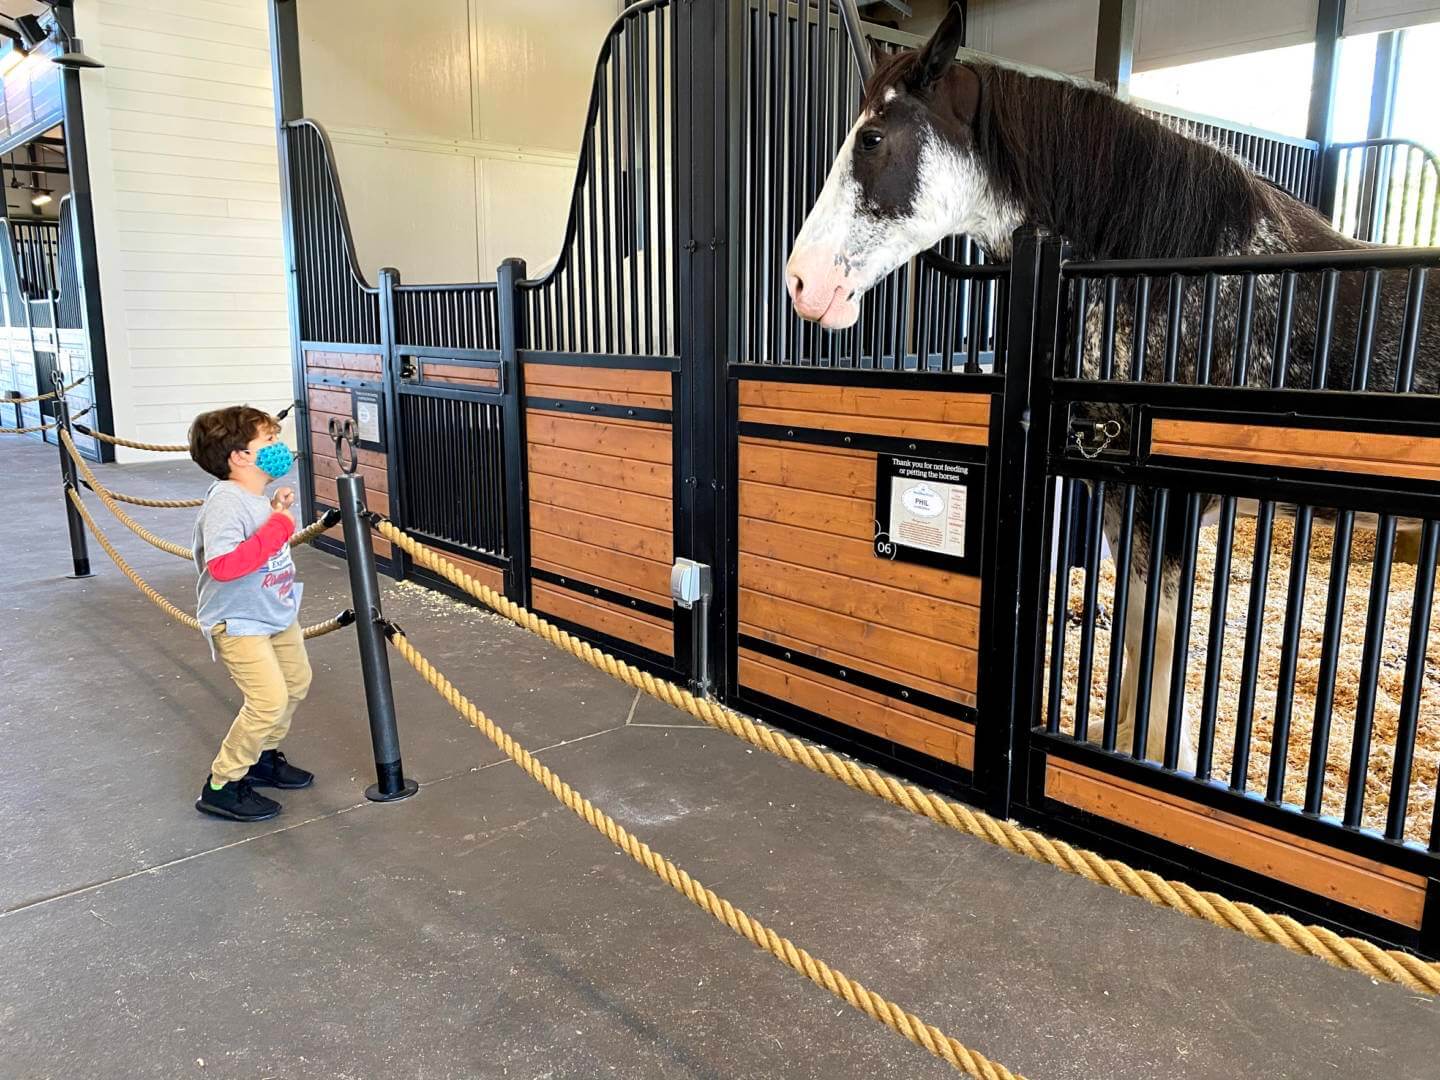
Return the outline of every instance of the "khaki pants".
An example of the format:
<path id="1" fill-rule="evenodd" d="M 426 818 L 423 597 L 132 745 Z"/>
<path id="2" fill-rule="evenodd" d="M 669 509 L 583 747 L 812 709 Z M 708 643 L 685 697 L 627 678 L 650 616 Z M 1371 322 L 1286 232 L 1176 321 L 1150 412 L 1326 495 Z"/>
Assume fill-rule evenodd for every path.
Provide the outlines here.
<path id="1" fill-rule="evenodd" d="M 312 675 L 299 622 L 272 636 L 227 636 L 222 625 L 212 635 L 218 653 L 245 699 L 211 767 L 211 776 L 217 783 L 242 779 L 264 751 L 276 748 L 287 734 L 296 709 L 309 690 Z"/>

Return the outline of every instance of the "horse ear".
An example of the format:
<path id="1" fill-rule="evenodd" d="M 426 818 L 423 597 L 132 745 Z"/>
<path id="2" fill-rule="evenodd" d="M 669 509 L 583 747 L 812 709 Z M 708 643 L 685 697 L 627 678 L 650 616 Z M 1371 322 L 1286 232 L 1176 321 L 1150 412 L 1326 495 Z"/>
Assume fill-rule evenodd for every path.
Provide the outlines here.
<path id="1" fill-rule="evenodd" d="M 872 66 L 877 68 L 888 58 L 889 54 L 882 43 L 871 37 L 866 36 L 865 40 L 868 48 Z"/>
<path id="2" fill-rule="evenodd" d="M 960 3 L 952 3 L 943 19 L 921 51 L 909 80 L 912 89 L 920 90 L 925 89 L 936 83 L 955 60 L 957 51 L 962 47 L 965 35 L 965 16 Z"/>

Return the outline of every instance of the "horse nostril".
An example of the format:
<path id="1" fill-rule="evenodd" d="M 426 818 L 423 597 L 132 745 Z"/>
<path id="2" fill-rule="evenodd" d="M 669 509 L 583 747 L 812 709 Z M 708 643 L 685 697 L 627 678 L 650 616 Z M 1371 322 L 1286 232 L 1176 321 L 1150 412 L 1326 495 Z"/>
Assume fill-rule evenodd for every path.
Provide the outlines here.
<path id="1" fill-rule="evenodd" d="M 798 300 L 803 293 L 804 287 L 803 281 L 797 274 L 789 274 L 787 281 L 792 297 Z"/>

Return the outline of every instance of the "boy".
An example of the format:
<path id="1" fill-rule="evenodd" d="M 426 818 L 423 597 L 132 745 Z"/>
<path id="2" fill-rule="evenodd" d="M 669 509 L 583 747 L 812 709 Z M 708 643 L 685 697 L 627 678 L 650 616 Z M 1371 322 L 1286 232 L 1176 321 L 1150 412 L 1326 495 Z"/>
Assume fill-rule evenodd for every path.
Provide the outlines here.
<path id="1" fill-rule="evenodd" d="M 296 579 L 288 542 L 294 530 L 292 489 L 283 487 L 267 498 L 267 484 L 288 474 L 294 459 L 290 449 L 278 440 L 280 425 L 271 415 L 247 406 L 232 406 L 199 415 L 188 431 L 191 458 L 217 480 L 209 487 L 195 525 L 192 544 L 198 575 L 198 619 L 214 656 L 218 653 L 245 699 L 221 746 L 195 806 L 200 812 L 246 823 L 274 818 L 281 804 L 254 791 L 252 784 L 295 790 L 312 784 L 313 774 L 289 764 L 277 747 L 287 733 L 295 710 L 310 688 L 311 670 L 298 620 L 302 586 Z"/>

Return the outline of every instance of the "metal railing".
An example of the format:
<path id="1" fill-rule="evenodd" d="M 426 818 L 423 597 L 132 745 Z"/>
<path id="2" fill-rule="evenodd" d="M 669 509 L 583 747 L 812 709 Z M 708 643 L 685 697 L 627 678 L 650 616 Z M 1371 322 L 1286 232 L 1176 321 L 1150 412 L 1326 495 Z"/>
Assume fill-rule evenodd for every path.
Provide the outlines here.
<path id="1" fill-rule="evenodd" d="M 676 235 L 680 182 L 677 148 L 680 141 L 676 25 L 669 0 L 643 0 L 626 8 L 605 37 L 595 69 L 576 178 L 559 259 L 546 276 L 521 284 L 529 346 L 538 350 L 669 357 L 675 354 L 679 242 Z"/>
<path id="2" fill-rule="evenodd" d="M 1387 138 L 1337 144 L 1329 147 L 1327 164 L 1334 193 L 1330 209 L 1331 224 L 1340 232 L 1365 242 L 1411 246 L 1435 245 L 1440 234 L 1440 159 L 1428 148 L 1410 139 Z"/>
<path id="3" fill-rule="evenodd" d="M 287 146 L 295 267 L 298 295 L 301 340 L 337 343 L 377 344 L 381 341 L 378 291 L 367 283 L 359 267 L 329 141 L 323 130 L 312 121 L 302 120 L 287 125 Z"/>

